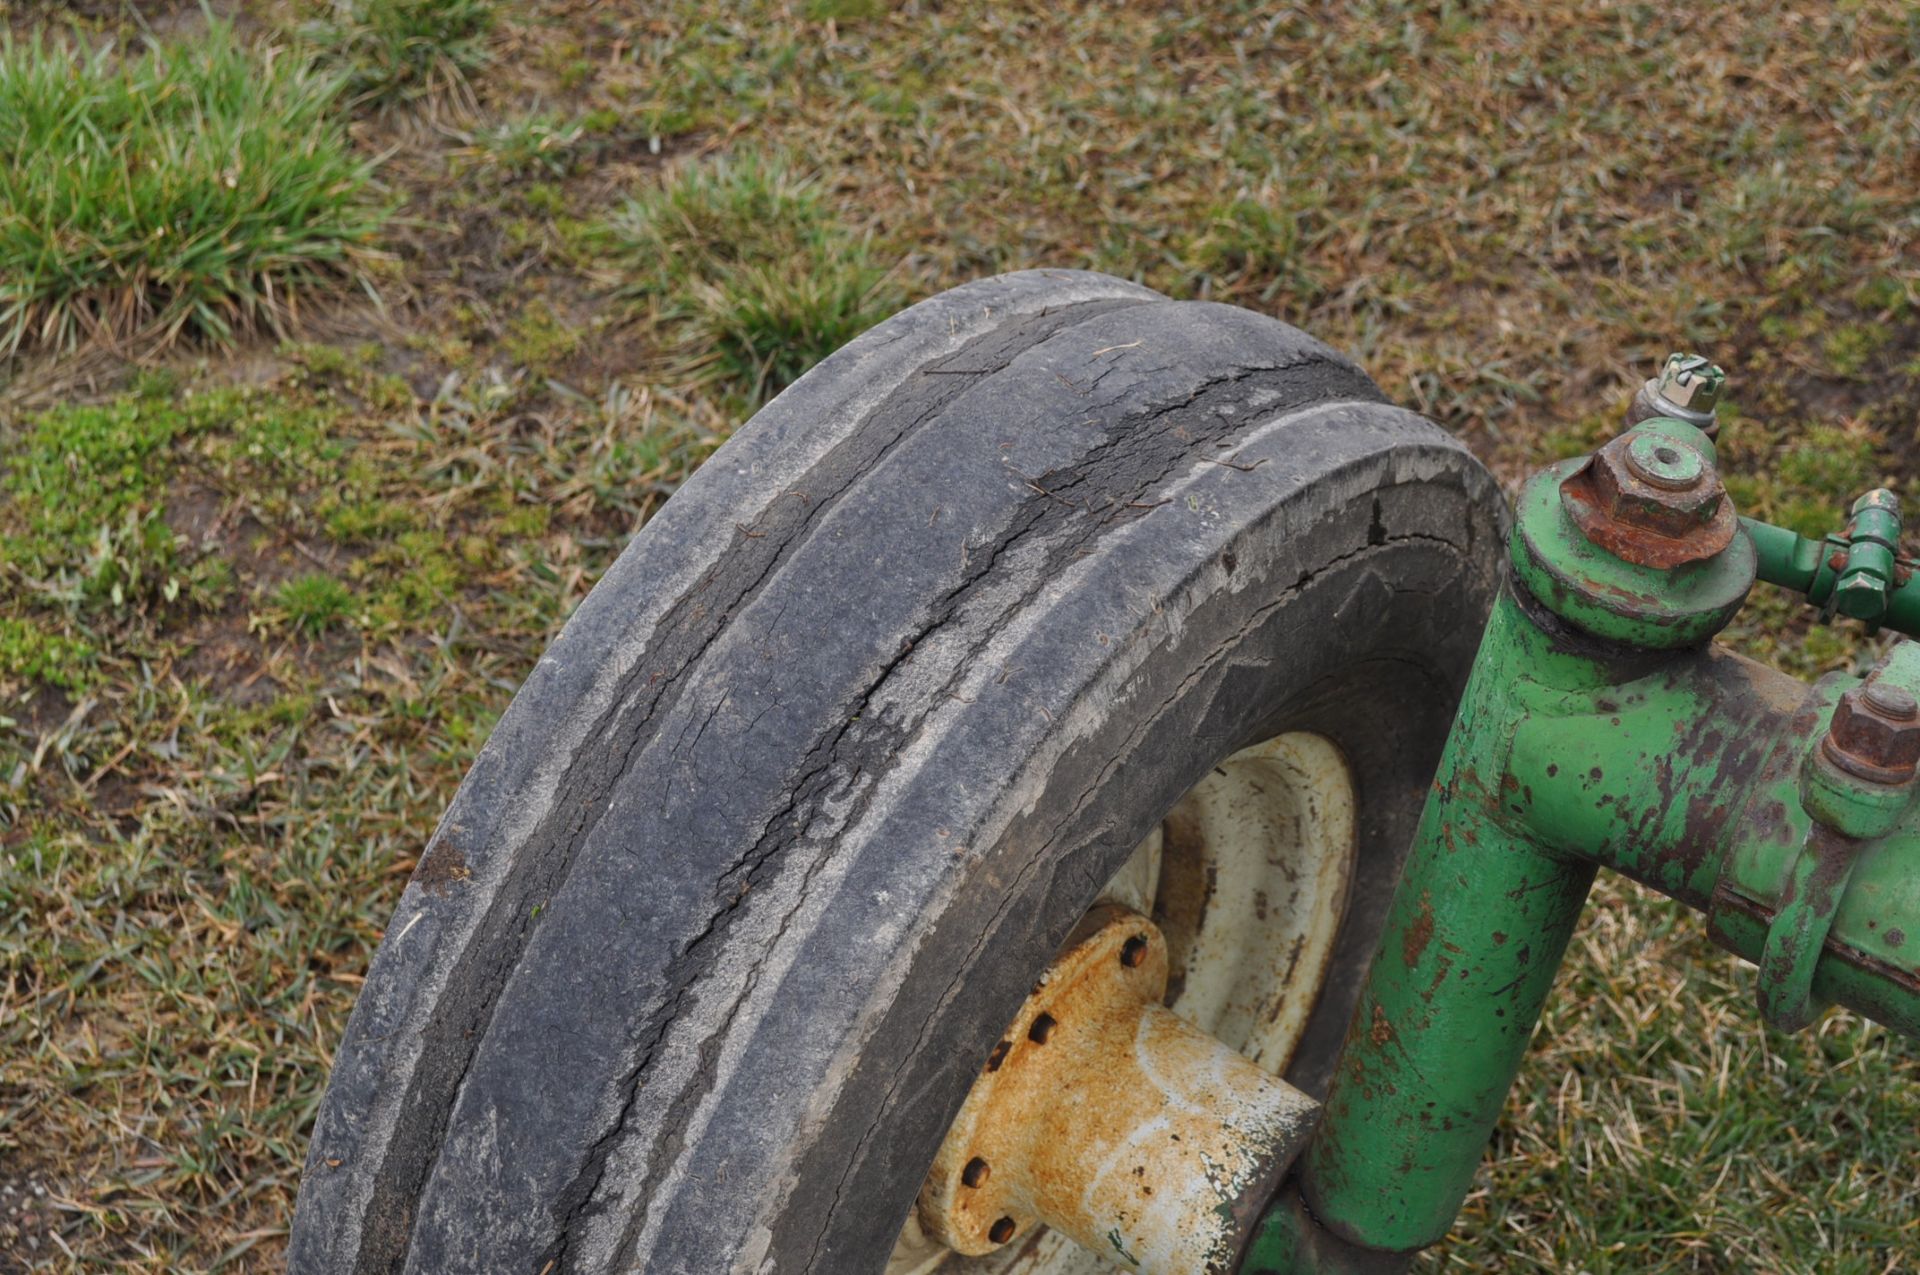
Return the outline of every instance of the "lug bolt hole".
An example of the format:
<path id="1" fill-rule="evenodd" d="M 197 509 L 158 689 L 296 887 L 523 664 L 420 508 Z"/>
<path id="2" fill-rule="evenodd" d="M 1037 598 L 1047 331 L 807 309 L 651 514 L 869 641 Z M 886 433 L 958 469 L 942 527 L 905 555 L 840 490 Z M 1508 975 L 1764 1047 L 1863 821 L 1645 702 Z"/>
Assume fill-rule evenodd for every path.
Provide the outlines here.
<path id="1" fill-rule="evenodd" d="M 961 1176 L 962 1183 L 969 1188 L 977 1188 L 987 1181 L 990 1175 L 990 1167 L 987 1161 L 979 1157 L 974 1157 L 964 1166 Z"/>
<path id="2" fill-rule="evenodd" d="M 1126 940 L 1120 952 L 1120 960 L 1123 966 L 1130 968 L 1136 968 L 1143 964 L 1146 958 L 1149 944 L 1144 936 L 1135 936 Z"/>
<path id="3" fill-rule="evenodd" d="M 1057 1024 L 1056 1020 L 1050 1014 L 1042 1013 L 1033 1020 L 1028 1032 L 1029 1039 L 1036 1044 L 1045 1044 L 1048 1040 Z"/>
<path id="4" fill-rule="evenodd" d="M 1661 447 L 1654 450 L 1654 457 L 1663 465 L 1674 465 L 1681 459 L 1678 453 L 1671 448 Z"/>
<path id="5" fill-rule="evenodd" d="M 989 1232 L 989 1237 L 995 1244 L 1003 1244 L 1011 1239 L 1016 1229 L 1016 1224 L 1012 1218 L 1003 1216 L 994 1222 Z"/>

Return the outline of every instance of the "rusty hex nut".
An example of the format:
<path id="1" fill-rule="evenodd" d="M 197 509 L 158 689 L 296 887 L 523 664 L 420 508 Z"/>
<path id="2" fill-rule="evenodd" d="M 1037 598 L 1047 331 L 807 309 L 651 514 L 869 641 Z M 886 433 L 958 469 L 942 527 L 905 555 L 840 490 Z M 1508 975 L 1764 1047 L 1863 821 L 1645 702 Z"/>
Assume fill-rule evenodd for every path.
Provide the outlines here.
<path id="1" fill-rule="evenodd" d="M 1684 443 L 1655 431 L 1634 430 L 1607 443 L 1562 485 L 1562 502 L 1588 540 L 1629 563 L 1663 569 L 1709 558 L 1729 547 L 1739 523 L 1711 461 Z"/>
<path id="2" fill-rule="evenodd" d="M 1839 699 L 1823 747 L 1827 757 L 1844 771 L 1871 782 L 1893 785 L 1911 780 L 1920 766 L 1920 709 L 1910 694 L 1899 688 L 1871 682 L 1848 689 Z"/>
<path id="3" fill-rule="evenodd" d="M 1625 434 L 1600 448 L 1594 458 L 1594 490 L 1601 512 L 1616 522 L 1676 539 L 1712 523 L 1725 498 L 1724 488 L 1715 472 L 1701 462 L 1698 454 L 1681 444 L 1655 435 Z M 1691 472 L 1691 480 L 1680 477 Z"/>

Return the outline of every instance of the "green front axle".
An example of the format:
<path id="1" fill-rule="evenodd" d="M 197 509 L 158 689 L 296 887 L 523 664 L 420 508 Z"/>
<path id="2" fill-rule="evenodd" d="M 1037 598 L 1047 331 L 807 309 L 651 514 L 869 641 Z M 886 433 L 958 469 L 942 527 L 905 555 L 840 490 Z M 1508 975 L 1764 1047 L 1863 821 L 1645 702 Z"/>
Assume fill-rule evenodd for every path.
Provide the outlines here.
<path id="1" fill-rule="evenodd" d="M 1818 542 L 1736 516 L 1717 478 L 1712 436 L 1682 419 L 1651 417 L 1588 459 L 1555 465 L 1530 481 L 1518 501 L 1508 574 L 1479 651 L 1326 1101 L 1324 1120 L 1267 1217 L 1244 1269 L 1271 1272 L 1396 1272 L 1450 1229 L 1514 1078 L 1597 869 L 1611 868 L 1703 912 L 1715 941 L 1759 966 L 1759 1010 L 1786 1030 L 1808 1025 L 1826 1003 L 1845 1005 L 1904 1034 L 1920 1037 L 1920 805 L 1912 801 L 1920 752 L 1920 646 L 1903 642 L 1866 678 L 1834 674 L 1812 686 L 1711 644 L 1759 579 L 1802 591 L 1821 610 L 1910 634 L 1920 630 L 1920 598 L 1898 553 L 1899 511 L 1889 492 L 1862 498 L 1845 533 Z"/>

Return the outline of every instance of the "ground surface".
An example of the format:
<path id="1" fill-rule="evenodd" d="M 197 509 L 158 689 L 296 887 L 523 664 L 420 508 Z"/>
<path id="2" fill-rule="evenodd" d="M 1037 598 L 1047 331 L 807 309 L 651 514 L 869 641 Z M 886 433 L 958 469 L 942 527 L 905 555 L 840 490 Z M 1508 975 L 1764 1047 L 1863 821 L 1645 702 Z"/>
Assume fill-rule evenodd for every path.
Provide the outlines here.
<path id="1" fill-rule="evenodd" d="M 0 375 L 0 1139 L 0 1269 L 274 1269 L 329 1052 L 416 851 L 520 677 L 628 536 L 775 383 L 875 315 L 965 278 L 1035 264 L 1091 267 L 1281 315 L 1357 355 L 1391 394 L 1462 434 L 1507 477 L 1606 437 L 1632 387 L 1671 345 L 1704 347 L 1733 374 L 1729 451 L 1743 508 L 1818 530 L 1875 481 L 1913 492 L 1920 469 L 1920 16 L 1896 1 L 1681 8 L 1590 0 L 1519 4 L 1177 5 L 744 3 L 502 4 L 477 69 L 350 113 L 351 134 L 399 205 L 371 279 L 384 305 L 312 298 L 290 340 L 18 356 Z M 1791 1039 L 1758 1026 L 1749 972 L 1705 942 L 1695 921 L 1619 882 L 1602 884 L 1468 1210 L 1426 1269 L 1882 1272 L 1920 1270 L 1920 1049 L 1842 1013 Z M 0 4 L 14 32 L 194 36 L 196 6 Z M 1734 638 L 1806 676 L 1873 657 L 1874 646 L 1806 625 L 1784 601 L 1757 602 Z M 283 45 L 312 8 L 252 3 L 232 11 L 244 39 Z"/>

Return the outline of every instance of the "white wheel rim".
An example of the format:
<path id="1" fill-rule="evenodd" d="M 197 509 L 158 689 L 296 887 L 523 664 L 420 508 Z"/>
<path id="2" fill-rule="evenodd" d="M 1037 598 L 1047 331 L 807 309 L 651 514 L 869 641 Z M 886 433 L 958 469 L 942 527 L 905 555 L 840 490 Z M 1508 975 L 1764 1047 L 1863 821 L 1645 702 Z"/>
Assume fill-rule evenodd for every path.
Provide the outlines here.
<path id="1" fill-rule="evenodd" d="M 1151 916 L 1167 936 L 1177 974 L 1167 1002 L 1175 1012 L 1277 1074 L 1283 1073 L 1309 1021 L 1344 916 L 1356 853 L 1353 784 L 1345 759 L 1329 741 L 1317 735 L 1290 732 L 1241 751 L 1217 765 L 1140 844 L 1100 896 Z M 1045 1229 L 983 1258 L 961 1258 L 928 1237 L 911 1214 L 885 1270 L 892 1275 L 1093 1275 L 1116 1268 Z"/>

